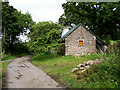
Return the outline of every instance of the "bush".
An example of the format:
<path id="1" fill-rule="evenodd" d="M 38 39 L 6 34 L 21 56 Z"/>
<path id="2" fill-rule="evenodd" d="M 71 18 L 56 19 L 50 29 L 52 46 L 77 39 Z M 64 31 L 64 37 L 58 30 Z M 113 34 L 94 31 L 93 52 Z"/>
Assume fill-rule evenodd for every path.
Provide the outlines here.
<path id="1" fill-rule="evenodd" d="M 92 87 L 107 88 L 120 88 L 120 41 L 115 41 L 115 42 L 108 46 L 107 53 L 106 52 L 103 56 L 103 60 L 104 58 L 103 62 L 102 62 L 97 65 L 95 65 L 91 66 L 91 67 L 88 71 L 86 75 L 86 78 L 84 77 L 88 85 L 88 88 L 91 84 Z"/>
<path id="2" fill-rule="evenodd" d="M 28 45 L 32 52 L 37 53 L 35 54 L 39 54 L 41 52 L 52 52 L 50 51 L 56 52 L 58 51 L 58 47 L 62 46 L 64 43 L 61 43 L 60 37 L 62 32 L 61 29 L 65 27 L 61 25 L 56 23 L 50 22 L 40 22 L 32 26 L 32 28 L 31 28 L 29 36 L 31 40 L 30 40 Z"/>
<path id="3" fill-rule="evenodd" d="M 78 77 L 76 78 L 83 82 L 83 86 L 81 87 L 88 88 L 118 88 L 120 83 L 119 81 L 120 79 L 120 57 L 115 55 L 116 54 L 108 54 L 104 55 L 104 61 L 99 63 L 100 64 L 92 65 L 91 64 L 90 68 L 82 73 L 81 72 L 77 72 L 76 74 Z"/>
<path id="4" fill-rule="evenodd" d="M 84 72 L 83 73 L 79 72 L 76 73 L 78 77 L 76 78 L 83 82 L 83 86 L 81 87 L 88 88 L 120 88 L 120 41 L 116 41 L 112 43 L 110 43 L 112 44 L 108 46 L 107 52 L 100 56 L 103 56 L 99 58 L 98 55 L 99 57 L 99 53 L 96 57 L 100 59 L 102 58 L 104 60 L 98 64 L 94 65 L 91 65 L 90 68 L 91 69 L 89 69 Z M 93 55 L 89 55 L 92 57 L 94 57 L 94 53 Z"/>
<path id="5" fill-rule="evenodd" d="M 115 42 L 110 44 L 107 49 L 107 53 L 109 54 L 113 54 L 114 53 L 120 55 L 120 40 L 116 41 Z"/>
<path id="6" fill-rule="evenodd" d="M 55 57 L 53 55 L 43 52 L 42 53 L 34 55 L 33 60 L 39 61 L 42 60 L 46 60 L 44 59 Z"/>

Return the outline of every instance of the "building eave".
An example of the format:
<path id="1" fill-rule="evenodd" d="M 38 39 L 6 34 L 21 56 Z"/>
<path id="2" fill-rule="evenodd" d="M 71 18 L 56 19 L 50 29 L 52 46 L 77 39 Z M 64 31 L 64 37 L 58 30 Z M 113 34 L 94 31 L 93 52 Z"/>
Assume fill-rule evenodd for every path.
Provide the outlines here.
<path id="1" fill-rule="evenodd" d="M 79 24 L 67 32 L 64 36 L 59 39 L 64 40 L 68 37 L 68 36 L 80 26 L 82 26 L 93 35 L 98 39 L 96 40 L 98 40 L 104 44 L 102 45 L 108 45 L 106 43 L 101 40 L 103 39 L 101 39 L 95 34 L 91 31 L 89 30 L 83 25 L 79 23 Z"/>

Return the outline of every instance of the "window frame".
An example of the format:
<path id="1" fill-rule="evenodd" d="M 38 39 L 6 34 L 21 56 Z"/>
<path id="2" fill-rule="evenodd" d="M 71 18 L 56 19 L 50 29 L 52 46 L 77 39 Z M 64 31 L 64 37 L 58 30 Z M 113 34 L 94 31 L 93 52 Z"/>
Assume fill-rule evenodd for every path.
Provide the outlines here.
<path id="1" fill-rule="evenodd" d="M 78 41 L 78 46 L 81 47 L 85 46 L 84 45 L 84 40 L 83 39 L 79 39 Z M 81 41 L 82 43 L 82 45 L 79 44 Z"/>

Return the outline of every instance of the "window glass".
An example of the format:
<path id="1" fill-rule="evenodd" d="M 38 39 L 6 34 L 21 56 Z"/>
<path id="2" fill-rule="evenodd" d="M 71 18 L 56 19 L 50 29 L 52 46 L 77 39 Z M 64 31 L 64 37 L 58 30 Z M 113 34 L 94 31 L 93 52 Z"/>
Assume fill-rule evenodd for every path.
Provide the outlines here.
<path id="1" fill-rule="evenodd" d="M 83 41 L 79 41 L 79 46 L 83 46 Z"/>

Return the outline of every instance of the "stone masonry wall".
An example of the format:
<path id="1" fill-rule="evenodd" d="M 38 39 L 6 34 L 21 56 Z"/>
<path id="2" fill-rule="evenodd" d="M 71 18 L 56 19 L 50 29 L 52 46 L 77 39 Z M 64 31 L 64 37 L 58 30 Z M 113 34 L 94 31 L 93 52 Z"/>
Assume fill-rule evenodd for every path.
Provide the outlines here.
<path id="1" fill-rule="evenodd" d="M 96 37 L 94 36 L 82 26 L 79 26 L 76 30 L 71 33 L 65 40 L 65 55 L 71 55 L 85 53 L 95 53 L 96 51 Z M 79 41 L 82 40 L 83 42 L 83 46 L 79 46 Z"/>

